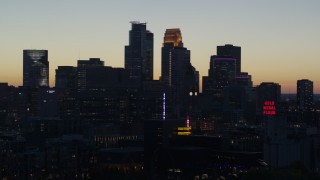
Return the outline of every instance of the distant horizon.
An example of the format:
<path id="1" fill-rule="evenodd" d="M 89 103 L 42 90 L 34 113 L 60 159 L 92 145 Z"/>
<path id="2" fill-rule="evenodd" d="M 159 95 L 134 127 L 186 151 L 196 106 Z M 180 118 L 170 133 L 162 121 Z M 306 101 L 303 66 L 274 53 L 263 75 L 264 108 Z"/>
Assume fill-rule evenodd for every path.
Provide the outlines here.
<path id="1" fill-rule="evenodd" d="M 295 95 L 298 93 L 295 92 L 291 93 L 281 92 L 281 95 Z M 13 85 L 7 82 L 0 82 L 1 83 L 8 83 L 8 86 L 19 87 L 24 87 L 21 85 Z M 320 96 L 320 92 L 316 93 L 314 91 L 314 95 L 316 96 Z M 55 86 L 49 86 L 49 88 L 55 88 Z M 253 85 L 253 87 L 259 86 L 257 85 Z M 120 67 L 112 67 L 115 68 L 122 68 Z M 199 92 L 202 93 L 202 90 Z"/>

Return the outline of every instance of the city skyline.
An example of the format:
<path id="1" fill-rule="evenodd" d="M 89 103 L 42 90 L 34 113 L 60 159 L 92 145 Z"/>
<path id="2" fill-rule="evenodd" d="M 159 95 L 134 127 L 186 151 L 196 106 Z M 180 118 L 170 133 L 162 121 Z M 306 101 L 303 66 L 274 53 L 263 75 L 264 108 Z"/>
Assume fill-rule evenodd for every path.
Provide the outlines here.
<path id="1" fill-rule="evenodd" d="M 50 63 L 50 86 L 54 86 L 55 69 L 59 66 L 76 65 L 78 59 L 101 58 L 107 66 L 124 67 L 124 46 L 128 44 L 130 25 L 129 21 L 136 20 L 147 23 L 148 28 L 154 35 L 154 79 L 159 79 L 161 72 L 161 48 L 165 29 L 172 28 L 181 28 L 183 40 L 191 52 L 191 61 L 194 67 L 200 71 L 200 76 L 207 76 L 211 55 L 216 55 L 216 47 L 227 44 L 231 44 L 242 47 L 241 70 L 252 75 L 253 85 L 258 85 L 262 82 L 274 82 L 279 83 L 284 93 L 296 93 L 296 80 L 301 79 L 309 79 L 314 82 L 314 93 L 320 93 L 320 73 L 317 68 L 320 64 L 317 61 L 320 57 L 317 53 L 318 48 L 320 24 L 317 18 L 320 14 L 317 10 L 320 4 L 317 0 L 304 3 L 296 1 L 268 2 L 218 2 L 204 1 L 200 4 L 192 1 L 172 2 L 171 6 L 164 2 L 152 2 L 142 1 L 137 3 L 127 2 L 127 6 L 123 6 L 123 2 L 114 2 L 110 3 L 101 1 L 89 2 L 81 1 L 73 2 L 44 2 L 38 1 L 24 2 L 12 1 L 2 3 L 0 15 L 2 27 L 0 31 L 2 35 L 0 70 L 0 82 L 7 82 L 11 85 L 17 86 L 22 85 L 22 70 L 23 60 L 22 53 L 24 49 L 48 49 L 48 59 Z"/>

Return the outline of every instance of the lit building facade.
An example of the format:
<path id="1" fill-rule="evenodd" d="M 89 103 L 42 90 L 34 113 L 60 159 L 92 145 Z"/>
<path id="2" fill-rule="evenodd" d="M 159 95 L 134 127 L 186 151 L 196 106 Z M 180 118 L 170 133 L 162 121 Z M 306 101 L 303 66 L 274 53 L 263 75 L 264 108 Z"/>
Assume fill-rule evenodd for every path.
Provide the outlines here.
<path id="1" fill-rule="evenodd" d="M 167 29 L 165 33 L 164 39 L 164 43 L 163 45 L 164 47 L 165 43 L 173 43 L 174 47 L 183 47 L 182 37 L 181 32 L 179 28 L 175 28 L 171 29 Z"/>
<path id="2" fill-rule="evenodd" d="M 28 87 L 36 88 L 39 87 L 48 87 L 49 85 L 49 67 L 48 54 L 48 50 L 23 50 L 23 86 Z"/>

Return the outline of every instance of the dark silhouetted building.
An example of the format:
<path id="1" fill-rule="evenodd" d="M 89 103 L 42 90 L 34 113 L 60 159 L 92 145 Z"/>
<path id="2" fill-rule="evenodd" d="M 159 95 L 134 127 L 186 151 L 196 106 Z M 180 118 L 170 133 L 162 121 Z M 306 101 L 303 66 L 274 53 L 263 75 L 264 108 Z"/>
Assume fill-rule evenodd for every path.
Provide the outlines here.
<path id="1" fill-rule="evenodd" d="M 281 99 L 281 87 L 279 84 L 271 82 L 263 82 L 258 86 L 256 87 L 257 97 L 257 115 L 268 115 L 266 116 L 273 115 L 277 115 L 278 111 L 278 106 Z"/>
<path id="2" fill-rule="evenodd" d="M 251 75 L 250 75 L 246 72 L 242 72 L 236 76 L 235 80 L 235 84 L 237 85 L 249 87 L 252 87 L 253 83 L 252 84 L 252 79 Z"/>
<path id="3" fill-rule="evenodd" d="M 144 113 L 140 116 L 144 119 L 149 120 L 157 120 L 162 119 L 163 115 L 163 96 L 164 88 L 163 83 L 159 80 L 155 80 L 151 81 L 147 81 L 143 82 L 142 91 L 143 91 L 142 96 L 140 99 L 140 103 L 139 103 L 142 110 L 141 113 Z"/>
<path id="4" fill-rule="evenodd" d="M 31 88 L 38 87 L 45 87 L 49 86 L 49 67 L 48 54 L 48 50 L 23 50 L 23 86 L 28 87 L 33 87 Z"/>
<path id="5" fill-rule="evenodd" d="M 38 116 L 45 117 L 58 117 L 59 113 L 58 106 L 58 99 L 56 91 L 54 88 L 40 88 L 42 89 L 38 89 L 38 111 Z"/>
<path id="6" fill-rule="evenodd" d="M 87 86 L 86 77 L 87 68 L 88 69 L 94 67 L 100 67 L 104 66 L 104 61 L 101 61 L 100 58 L 91 58 L 88 60 L 78 60 L 77 69 L 77 85 L 78 91 L 85 90 Z"/>
<path id="7" fill-rule="evenodd" d="M 278 168 L 287 167 L 297 162 L 307 169 L 317 172 L 317 170 L 320 166 L 319 155 L 318 153 L 320 149 L 319 144 L 319 135 L 315 127 L 305 127 L 301 126 L 291 127 L 287 121 L 286 117 L 278 116 L 269 116 L 265 123 L 264 153 L 264 160 L 268 163 L 270 167 L 274 168 Z"/>
<path id="8" fill-rule="evenodd" d="M 234 84 L 236 75 L 236 59 L 231 57 L 227 57 L 221 56 L 223 57 L 217 56 L 212 56 L 211 58 L 210 67 L 211 67 L 209 71 L 210 74 L 213 78 L 214 79 L 216 88 L 223 88 L 228 86 L 232 84 Z"/>
<path id="9" fill-rule="evenodd" d="M 298 109 L 301 111 L 308 111 L 312 109 L 313 105 L 313 82 L 309 80 L 305 79 L 303 79 L 297 81 L 297 101 Z"/>
<path id="10" fill-rule="evenodd" d="M 237 46 L 233 46 L 232 44 L 227 44 L 223 46 L 217 46 L 217 56 L 231 56 L 236 59 L 236 71 L 238 75 L 241 71 L 241 47 Z"/>
<path id="11" fill-rule="evenodd" d="M 125 47 L 125 69 L 129 70 L 130 77 L 139 81 L 149 80 L 153 80 L 153 33 L 152 33 L 146 29 L 146 23 L 141 23 L 133 20 L 132 24 L 132 28 L 129 33 L 129 45 Z"/>
<path id="12" fill-rule="evenodd" d="M 0 83 L 0 126 L 4 124 L 7 118 L 8 114 L 8 102 L 7 98 L 8 92 L 8 83 Z"/>
<path id="13" fill-rule="evenodd" d="M 77 84 L 76 77 L 77 79 L 77 68 L 72 66 L 58 66 L 58 69 L 56 69 L 56 73 L 55 86 L 57 89 L 75 89 Z"/>
<path id="14" fill-rule="evenodd" d="M 203 77 L 203 90 L 204 94 L 212 95 L 217 96 L 221 96 L 222 92 L 224 88 L 229 86 L 235 84 L 236 72 L 236 59 L 230 56 L 211 56 L 210 63 L 210 68 L 208 73 L 208 77 Z"/>
<path id="15" fill-rule="evenodd" d="M 144 121 L 144 142 L 145 174 L 147 178 L 148 179 L 157 179 L 155 178 L 154 178 L 156 171 L 158 171 L 159 166 L 158 162 L 160 161 L 159 157 L 161 156 L 161 152 L 164 148 L 168 146 L 168 144 L 169 138 L 173 136 L 174 130 L 177 127 L 183 126 L 184 121 L 174 120 L 148 120 Z"/>

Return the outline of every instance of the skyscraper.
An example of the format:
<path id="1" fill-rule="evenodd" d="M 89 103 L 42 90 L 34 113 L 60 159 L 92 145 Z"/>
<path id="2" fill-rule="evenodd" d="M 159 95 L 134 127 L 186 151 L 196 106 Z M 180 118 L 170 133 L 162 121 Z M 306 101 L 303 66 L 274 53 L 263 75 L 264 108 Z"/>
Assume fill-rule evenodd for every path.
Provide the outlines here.
<path id="1" fill-rule="evenodd" d="M 302 111 L 307 111 L 312 109 L 313 103 L 313 82 L 307 79 L 302 79 L 297 81 L 297 105 L 299 110 Z"/>
<path id="2" fill-rule="evenodd" d="M 210 63 L 210 68 L 208 73 L 208 77 L 203 77 L 203 90 L 205 94 L 207 94 L 217 96 L 221 96 L 224 88 L 229 86 L 235 84 L 236 72 L 236 61 L 237 61 L 234 57 L 230 56 L 217 56 L 213 55 L 215 56 L 211 56 Z"/>
<path id="3" fill-rule="evenodd" d="M 223 46 L 217 46 L 217 56 L 231 56 L 237 60 L 236 63 L 236 74 L 240 74 L 241 72 L 241 47 L 235 46 L 234 46 L 231 44 L 227 44 Z"/>
<path id="4" fill-rule="evenodd" d="M 186 48 L 183 47 L 183 45 L 181 33 L 180 29 L 175 28 L 177 29 L 167 29 L 165 33 L 163 46 L 162 49 L 162 64 L 161 79 L 164 83 L 164 84 L 170 88 L 176 88 L 181 81 L 181 78 L 185 75 L 186 71 L 187 65 L 190 64 L 190 51 Z"/>
<path id="5" fill-rule="evenodd" d="M 76 87 L 77 81 L 77 68 L 72 66 L 58 66 L 58 70 L 57 68 L 56 70 L 55 87 L 58 89 L 75 89 Z"/>
<path id="6" fill-rule="evenodd" d="M 45 87 L 49 86 L 49 70 L 48 51 L 46 50 L 23 50 L 23 86 L 28 87 Z"/>
<path id="7" fill-rule="evenodd" d="M 236 85 L 246 86 L 248 87 L 252 87 L 253 83 L 252 84 L 252 79 L 251 75 L 250 75 L 246 72 L 241 72 L 241 73 L 237 75 L 235 79 Z"/>
<path id="8" fill-rule="evenodd" d="M 232 84 L 235 82 L 236 72 L 236 59 L 232 57 L 224 56 L 211 56 L 210 64 L 210 68 L 209 72 L 210 76 L 214 79 L 216 88 L 221 89 L 222 89 L 227 86 Z"/>
<path id="9" fill-rule="evenodd" d="M 281 97 L 281 87 L 278 83 L 270 82 L 263 82 L 258 86 L 256 87 L 257 97 L 257 114 L 260 115 L 268 115 L 266 116 L 273 115 L 277 115 L 278 111 L 278 105 L 280 101 Z"/>
<path id="10" fill-rule="evenodd" d="M 87 71 L 89 68 L 100 67 L 104 66 L 104 61 L 101 61 L 100 58 L 89 58 L 89 60 L 78 60 L 77 69 L 77 85 L 78 91 L 81 91 L 86 89 L 87 87 L 87 81 L 86 83 L 87 77 Z"/>
<path id="11" fill-rule="evenodd" d="M 165 33 L 164 40 L 164 44 L 167 43 L 173 43 L 173 46 L 176 47 L 183 47 L 182 37 L 181 32 L 179 28 L 174 28 L 172 29 L 167 29 Z"/>
<path id="12" fill-rule="evenodd" d="M 129 45 L 125 47 L 125 69 L 129 70 L 130 76 L 133 79 L 140 81 L 149 80 L 153 80 L 153 35 L 150 31 L 146 30 L 146 23 L 142 23 L 135 21 L 131 22 L 132 28 L 129 32 Z"/>
<path id="13" fill-rule="evenodd" d="M 184 47 L 183 46 L 182 38 L 180 29 L 176 28 L 174 29 L 167 29 L 164 36 L 164 41 L 162 49 L 162 55 L 161 80 L 164 84 L 166 90 L 172 101 L 173 105 L 177 107 L 177 111 L 179 114 L 180 109 L 185 103 L 186 98 L 191 91 L 197 91 L 198 87 L 197 72 L 190 62 L 190 50 Z"/>

